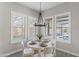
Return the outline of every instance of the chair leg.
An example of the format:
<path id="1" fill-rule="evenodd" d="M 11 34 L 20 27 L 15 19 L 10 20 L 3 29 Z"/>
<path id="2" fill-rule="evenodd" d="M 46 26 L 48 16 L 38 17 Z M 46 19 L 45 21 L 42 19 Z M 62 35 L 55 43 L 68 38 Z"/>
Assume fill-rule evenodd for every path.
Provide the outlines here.
<path id="1" fill-rule="evenodd" d="M 56 52 L 54 47 L 53 49 L 53 53 L 52 51 L 53 56 L 56 56 Z"/>
<path id="2" fill-rule="evenodd" d="M 24 53 L 22 51 L 22 55 L 24 58 Z"/>

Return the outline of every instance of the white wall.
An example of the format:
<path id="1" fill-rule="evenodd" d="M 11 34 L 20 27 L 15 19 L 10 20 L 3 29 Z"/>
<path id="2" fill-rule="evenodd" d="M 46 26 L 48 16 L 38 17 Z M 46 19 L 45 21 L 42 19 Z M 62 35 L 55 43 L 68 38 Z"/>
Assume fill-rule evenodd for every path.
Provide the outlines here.
<path id="1" fill-rule="evenodd" d="M 31 16 L 37 17 L 38 15 L 38 13 L 34 11 L 29 9 L 30 8 L 25 8 L 25 7 L 20 5 L 16 3 L 8 3 L 10 2 L 6 3 L 2 3 L 1 1 L 0 6 L 0 56 L 10 53 L 19 49 L 20 49 L 20 44 L 19 43 L 15 44 L 12 44 L 10 43 L 11 37 L 10 38 L 11 34 L 10 31 L 11 33 L 10 28 L 11 21 L 10 23 L 11 17 L 10 19 L 11 13 L 10 15 L 11 11 L 11 10 L 25 14 Z"/>
<path id="2" fill-rule="evenodd" d="M 79 2 L 67 2 L 65 3 L 64 3 L 53 8 L 49 10 L 43 12 L 43 16 L 46 17 L 47 16 L 51 16 L 63 13 L 67 12 L 71 12 L 71 25 L 72 23 L 71 28 L 71 36 L 72 40 L 71 38 L 71 44 L 68 44 L 59 42 L 55 43 L 58 45 L 55 47 L 69 51 L 78 55 L 79 57 Z"/>

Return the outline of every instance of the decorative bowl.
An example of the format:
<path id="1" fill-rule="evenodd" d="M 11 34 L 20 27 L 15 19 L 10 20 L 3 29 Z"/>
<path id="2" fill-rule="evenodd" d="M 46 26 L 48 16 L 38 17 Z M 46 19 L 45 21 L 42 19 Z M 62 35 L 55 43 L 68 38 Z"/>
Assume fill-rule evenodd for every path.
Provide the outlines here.
<path id="1" fill-rule="evenodd" d="M 28 44 L 33 45 L 35 45 L 37 43 L 33 41 L 30 41 L 32 42 Z"/>

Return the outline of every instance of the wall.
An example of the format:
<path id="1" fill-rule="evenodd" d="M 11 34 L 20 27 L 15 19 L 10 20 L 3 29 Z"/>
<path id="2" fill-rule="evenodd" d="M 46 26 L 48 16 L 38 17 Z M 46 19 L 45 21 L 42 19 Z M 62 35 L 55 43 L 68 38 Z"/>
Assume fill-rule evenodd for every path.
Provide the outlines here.
<path id="1" fill-rule="evenodd" d="M 22 13 L 26 15 L 37 17 L 38 15 L 38 13 L 34 11 L 29 9 L 30 8 L 25 8 L 25 7 L 16 3 L 12 3 L 6 2 L 7 3 L 3 2 L 5 3 L 1 2 L 0 5 L 0 56 L 3 56 L 13 52 L 19 49 L 20 49 L 20 44 L 19 43 L 15 44 L 11 44 L 10 42 L 11 38 L 10 35 L 11 37 L 10 26 L 10 19 L 11 13 L 10 15 L 11 11 L 11 10 Z"/>
<path id="2" fill-rule="evenodd" d="M 78 40 L 79 36 L 79 3 L 77 2 L 66 2 L 53 8 L 49 10 L 43 12 L 43 15 L 44 17 L 49 16 L 57 15 L 58 14 L 67 12 L 71 12 L 71 25 L 72 23 L 71 28 L 71 44 L 62 43 L 60 42 L 56 42 L 56 47 L 62 49 L 66 50 L 75 54 L 79 56 L 79 38 Z"/>

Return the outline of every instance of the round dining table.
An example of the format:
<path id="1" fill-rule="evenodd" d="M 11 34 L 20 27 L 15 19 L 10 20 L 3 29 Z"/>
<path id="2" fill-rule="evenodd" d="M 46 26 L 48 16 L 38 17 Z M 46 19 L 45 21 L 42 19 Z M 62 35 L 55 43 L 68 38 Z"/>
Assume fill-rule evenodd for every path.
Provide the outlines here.
<path id="1" fill-rule="evenodd" d="M 35 41 L 35 44 L 29 44 L 33 42 L 31 41 L 30 41 L 27 43 L 27 47 L 32 48 L 35 52 L 35 50 L 38 51 L 38 56 L 41 57 L 41 51 L 44 51 L 44 55 L 45 57 L 45 52 L 46 48 L 52 47 L 52 46 L 49 42 L 46 47 L 44 47 L 40 46 L 41 42 L 39 42 Z"/>

